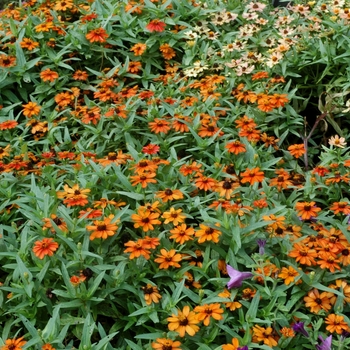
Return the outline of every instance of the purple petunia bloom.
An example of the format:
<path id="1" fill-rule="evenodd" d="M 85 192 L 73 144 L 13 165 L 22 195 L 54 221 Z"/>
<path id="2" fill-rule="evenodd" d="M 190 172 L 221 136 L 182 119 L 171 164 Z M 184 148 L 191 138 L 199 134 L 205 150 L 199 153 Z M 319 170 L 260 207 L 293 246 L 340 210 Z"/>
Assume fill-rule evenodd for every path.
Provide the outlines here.
<path id="1" fill-rule="evenodd" d="M 331 334 L 330 336 L 325 339 L 322 338 L 322 336 L 319 336 L 320 341 L 321 339 L 321 343 L 320 345 L 316 345 L 316 350 L 331 350 L 332 336 Z"/>
<path id="2" fill-rule="evenodd" d="M 304 322 L 299 322 L 295 323 L 292 327 L 295 332 L 300 333 L 307 337 L 309 337 L 309 335 L 307 331 L 305 330 L 304 326 Z"/>
<path id="3" fill-rule="evenodd" d="M 249 278 L 253 276 L 253 274 L 249 272 L 241 272 L 237 270 L 234 269 L 234 268 L 227 264 L 226 267 L 228 273 L 230 278 L 230 280 L 227 284 L 228 289 L 234 288 L 237 287 L 241 287 L 243 280 Z"/>
<path id="4" fill-rule="evenodd" d="M 238 347 L 238 349 L 236 350 L 249 350 L 248 346 L 246 345 L 242 347 Z"/>
<path id="5" fill-rule="evenodd" d="M 262 255 L 265 253 L 265 248 L 264 248 L 266 244 L 266 240 L 262 239 L 259 239 L 258 238 L 257 243 L 259 247 L 259 254 Z"/>

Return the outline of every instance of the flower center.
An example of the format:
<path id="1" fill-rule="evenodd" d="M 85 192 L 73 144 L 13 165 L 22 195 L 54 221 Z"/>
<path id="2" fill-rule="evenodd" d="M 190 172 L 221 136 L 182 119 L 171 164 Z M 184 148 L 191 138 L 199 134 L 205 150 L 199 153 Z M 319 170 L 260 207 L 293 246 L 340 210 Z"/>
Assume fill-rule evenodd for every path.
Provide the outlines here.
<path id="1" fill-rule="evenodd" d="M 100 224 L 97 226 L 97 230 L 100 231 L 105 231 L 107 227 L 106 226 L 105 224 Z"/>

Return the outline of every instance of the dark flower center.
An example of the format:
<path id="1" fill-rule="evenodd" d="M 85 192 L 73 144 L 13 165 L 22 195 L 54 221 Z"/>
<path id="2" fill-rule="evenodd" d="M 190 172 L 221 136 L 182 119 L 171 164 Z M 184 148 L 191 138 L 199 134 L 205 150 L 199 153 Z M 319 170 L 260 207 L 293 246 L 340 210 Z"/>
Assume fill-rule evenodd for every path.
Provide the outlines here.
<path id="1" fill-rule="evenodd" d="M 97 228 L 98 231 L 105 231 L 107 227 L 106 226 L 105 224 L 100 224 L 102 225 L 98 225 Z"/>
<path id="2" fill-rule="evenodd" d="M 322 304 L 322 300 L 320 298 L 316 298 L 315 301 L 318 305 L 321 305 Z"/>
<path id="3" fill-rule="evenodd" d="M 74 193 L 75 195 L 79 195 L 82 193 L 78 190 L 75 190 Z"/>
<path id="4" fill-rule="evenodd" d="M 142 220 L 143 224 L 144 222 L 145 224 L 150 222 L 149 218 L 143 218 Z"/>
<path id="5" fill-rule="evenodd" d="M 62 223 L 61 219 L 57 217 L 54 219 L 53 220 L 57 226 L 61 225 Z"/>
<path id="6" fill-rule="evenodd" d="M 304 211 L 310 211 L 311 210 L 311 206 L 309 205 L 305 205 L 304 207 Z"/>
<path id="7" fill-rule="evenodd" d="M 343 249 L 345 250 L 342 250 L 341 254 L 344 256 L 348 256 L 349 254 L 349 250 L 347 249 Z"/>
<path id="8" fill-rule="evenodd" d="M 188 324 L 188 319 L 186 318 L 179 321 L 180 326 L 187 326 Z"/>
<path id="9" fill-rule="evenodd" d="M 166 189 L 165 192 L 166 195 L 169 196 L 173 194 L 173 191 L 170 189 Z"/>
<path id="10" fill-rule="evenodd" d="M 232 188 L 231 182 L 229 181 L 224 181 L 223 186 L 224 189 L 227 190 Z"/>
<path id="11" fill-rule="evenodd" d="M 279 235 L 283 234 L 284 230 L 282 228 L 278 227 L 275 231 L 275 233 Z"/>

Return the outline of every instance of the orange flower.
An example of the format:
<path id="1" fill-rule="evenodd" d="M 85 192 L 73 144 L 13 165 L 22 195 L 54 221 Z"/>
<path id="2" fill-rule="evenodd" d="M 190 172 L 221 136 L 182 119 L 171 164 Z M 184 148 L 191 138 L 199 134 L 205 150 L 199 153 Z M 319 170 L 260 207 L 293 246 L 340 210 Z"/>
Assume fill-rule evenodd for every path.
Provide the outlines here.
<path id="1" fill-rule="evenodd" d="M 87 40 L 91 42 L 91 43 L 96 42 L 104 43 L 109 36 L 105 30 L 106 29 L 101 28 L 97 28 L 97 29 L 92 30 L 88 33 L 85 36 Z"/>
<path id="2" fill-rule="evenodd" d="M 226 302 L 224 303 L 226 307 L 230 309 L 230 311 L 233 311 L 237 309 L 242 307 L 242 304 L 236 301 L 232 301 L 230 302 Z M 231 298 L 231 294 L 229 290 L 225 289 L 224 290 L 224 291 L 218 294 L 218 296 L 224 298 L 229 299 Z M 229 349 L 228 347 L 227 349 Z"/>
<path id="3" fill-rule="evenodd" d="M 142 239 L 138 239 L 136 242 L 132 241 L 129 241 L 123 245 L 129 247 L 123 251 L 126 253 L 131 253 L 129 257 L 132 261 L 132 259 L 140 257 L 142 255 L 147 261 L 150 257 L 149 244 Z"/>
<path id="4" fill-rule="evenodd" d="M 251 185 L 252 185 L 257 182 L 262 182 L 264 178 L 264 174 L 262 170 L 261 172 L 259 167 L 257 167 L 252 169 L 247 168 L 246 171 L 240 174 L 241 178 L 241 183 L 247 183 L 247 182 Z"/>
<path id="5" fill-rule="evenodd" d="M 62 0 L 55 3 L 54 10 L 57 11 L 66 11 L 68 9 L 72 9 L 74 5 L 72 0 Z"/>
<path id="6" fill-rule="evenodd" d="M 265 328 L 257 325 L 253 327 L 253 342 L 259 342 L 263 341 L 266 346 L 272 347 L 277 346 L 277 342 L 278 338 L 274 333 L 273 329 L 270 327 Z"/>
<path id="7" fill-rule="evenodd" d="M 333 314 L 329 314 L 327 318 L 326 317 L 325 322 L 328 325 L 325 329 L 332 333 L 336 332 L 338 334 L 349 332 L 350 329 L 348 323 L 344 321 L 344 316 L 340 315 Z"/>
<path id="8" fill-rule="evenodd" d="M 54 97 L 54 99 L 58 106 L 63 107 L 68 105 L 74 100 L 74 96 L 67 92 L 63 92 L 58 94 Z"/>
<path id="9" fill-rule="evenodd" d="M 158 338 L 155 340 L 157 341 L 152 343 L 152 348 L 156 350 L 180 350 L 182 349 L 178 346 L 181 346 L 181 343 L 178 341 L 174 341 L 169 339 L 163 338 Z"/>
<path id="10" fill-rule="evenodd" d="M 11 56 L 3 54 L 1 54 L 0 57 L 0 67 L 7 68 L 12 67 L 16 65 L 16 58 L 15 56 Z"/>
<path id="11" fill-rule="evenodd" d="M 21 106 L 24 107 L 23 111 L 23 115 L 29 118 L 30 118 L 33 116 L 37 116 L 39 113 L 41 108 L 37 103 L 33 102 L 30 102 Z"/>
<path id="12" fill-rule="evenodd" d="M 68 185 L 64 185 L 64 191 L 62 192 L 57 192 L 57 197 L 60 198 L 66 198 L 63 202 L 65 205 L 66 203 L 68 207 L 75 206 L 83 206 L 87 204 L 88 202 L 86 193 L 90 193 L 90 189 L 81 189 L 80 190 L 79 185 L 75 184 L 71 189 Z"/>
<path id="13" fill-rule="evenodd" d="M 44 350 L 57 350 L 50 344 L 47 343 L 43 345 L 41 349 Z"/>
<path id="14" fill-rule="evenodd" d="M 268 95 L 264 95 L 263 97 L 258 99 L 258 104 L 257 108 L 261 110 L 261 111 L 268 112 L 272 111 L 275 107 L 274 103 L 271 100 L 270 96 Z"/>
<path id="15" fill-rule="evenodd" d="M 161 249 L 160 251 L 161 255 L 156 255 L 159 257 L 153 260 L 160 264 L 158 269 L 167 269 L 171 266 L 176 267 L 181 267 L 181 266 L 178 262 L 182 260 L 182 258 L 181 254 L 176 254 L 176 250 L 174 249 L 170 249 L 172 250 L 168 251 L 165 249 Z"/>
<path id="16" fill-rule="evenodd" d="M 345 215 L 349 215 L 350 213 L 350 206 L 348 202 L 342 201 L 340 202 L 334 202 L 330 208 L 329 209 L 334 212 L 335 215 L 341 213 Z M 1 129 L 1 125 L 0 127 Z"/>
<path id="17" fill-rule="evenodd" d="M 237 119 L 235 122 L 237 124 L 236 128 L 241 129 L 248 129 L 252 128 L 254 129 L 257 125 L 252 118 L 250 118 L 246 115 L 245 115 L 242 117 Z"/>
<path id="18" fill-rule="evenodd" d="M 298 263 L 310 266 L 315 266 L 316 264 L 315 257 L 316 259 L 318 255 L 317 252 L 313 249 L 311 249 L 296 242 L 293 246 L 294 249 L 289 252 L 288 256 L 295 258 Z"/>
<path id="19" fill-rule="evenodd" d="M 302 220 L 309 220 L 313 217 L 316 217 L 318 212 L 322 211 L 320 210 L 322 209 L 316 206 L 314 201 L 310 202 L 297 202 L 295 206 L 295 207 L 297 211 L 297 215 L 301 217 Z"/>
<path id="20" fill-rule="evenodd" d="M 215 188 L 215 191 L 218 192 L 220 197 L 225 197 L 226 200 L 230 199 L 233 192 L 238 186 L 239 188 L 239 183 L 233 179 L 232 178 L 228 178 L 223 181 L 218 182 Z"/>
<path id="21" fill-rule="evenodd" d="M 132 186 L 136 186 L 140 183 L 142 188 L 146 188 L 147 187 L 149 183 L 157 183 L 157 180 L 153 178 L 156 177 L 156 173 L 152 172 L 143 172 L 142 174 L 134 176 L 130 176 Z"/>
<path id="22" fill-rule="evenodd" d="M 21 337 L 17 339 L 16 338 L 12 339 L 8 339 L 5 341 L 5 345 L 1 347 L 1 350 L 21 350 L 22 348 L 26 343 L 27 342 L 23 340 L 23 337 Z"/>
<path id="23" fill-rule="evenodd" d="M 222 320 L 223 318 L 222 313 L 224 313 L 224 310 L 220 308 L 220 304 L 218 303 L 215 303 L 211 304 L 205 304 L 201 306 L 196 306 L 194 310 L 196 313 L 197 311 L 197 316 L 198 320 L 203 321 L 204 326 L 209 326 L 210 320 L 211 317 L 215 319 L 216 320 Z"/>
<path id="24" fill-rule="evenodd" d="M 176 227 L 169 232 L 173 234 L 168 238 L 175 239 L 175 240 L 177 243 L 182 244 L 189 240 L 193 240 L 192 236 L 193 236 L 195 232 L 193 228 L 192 227 L 188 227 L 188 229 L 186 224 L 182 224 Z"/>
<path id="25" fill-rule="evenodd" d="M 308 296 L 304 297 L 305 305 L 307 307 L 309 307 L 311 312 L 316 314 L 322 309 L 326 311 L 327 312 L 331 309 L 332 305 L 331 306 L 330 298 L 334 296 L 334 294 L 329 292 L 323 292 L 320 294 L 318 290 L 314 288 L 310 292 L 309 290 Z"/>
<path id="26" fill-rule="evenodd" d="M 30 51 L 31 51 L 37 47 L 39 46 L 39 42 L 36 42 L 28 38 L 23 38 L 23 39 L 20 43 L 20 45 L 21 47 L 26 49 Z"/>
<path id="27" fill-rule="evenodd" d="M 161 52 L 164 59 L 169 60 L 176 56 L 176 52 L 175 51 L 170 45 L 166 43 L 167 44 L 162 44 L 159 49 Z"/>
<path id="28" fill-rule="evenodd" d="M 34 254 L 40 259 L 43 259 L 46 255 L 51 256 L 52 256 L 54 252 L 58 249 L 59 246 L 57 242 L 56 242 L 51 238 L 45 238 L 41 241 L 36 241 L 34 245 L 33 250 Z"/>
<path id="29" fill-rule="evenodd" d="M 137 228 L 142 227 L 143 231 L 143 232 L 147 232 L 151 230 L 155 230 L 153 225 L 161 225 L 161 221 L 157 219 L 160 215 L 159 213 L 155 213 L 148 210 L 140 210 L 139 209 L 138 214 L 133 214 L 132 213 L 131 218 L 134 222 L 134 227 Z"/>
<path id="30" fill-rule="evenodd" d="M 43 219 L 44 223 L 43 229 L 45 229 L 49 228 L 52 233 L 56 232 L 55 231 L 55 229 L 52 224 L 51 221 L 54 222 L 57 227 L 62 231 L 66 233 L 68 230 L 67 225 L 62 218 L 57 217 L 55 214 L 51 214 L 50 217 L 51 218 L 45 218 Z"/>
<path id="31" fill-rule="evenodd" d="M 198 237 L 199 237 L 198 242 L 199 243 L 203 243 L 206 241 L 214 241 L 212 242 L 217 243 L 219 242 L 219 238 L 221 234 L 221 233 L 219 230 L 215 229 L 212 228 L 203 224 L 200 224 L 200 230 L 196 231 L 195 236 Z"/>
<path id="32" fill-rule="evenodd" d="M 165 30 L 166 24 L 158 19 L 153 19 L 145 28 L 151 32 L 163 32 Z"/>
<path id="33" fill-rule="evenodd" d="M 132 73 L 137 73 L 141 70 L 142 66 L 141 62 L 137 61 L 130 61 L 128 65 L 127 72 Z"/>
<path id="34" fill-rule="evenodd" d="M 237 140 L 232 142 L 227 143 L 225 147 L 228 151 L 229 153 L 233 153 L 237 155 L 240 153 L 244 153 L 246 152 L 246 148 L 244 144 Z"/>
<path id="35" fill-rule="evenodd" d="M 341 267 L 337 264 L 341 261 L 340 260 L 335 258 L 331 253 L 324 251 L 320 251 L 319 254 L 317 264 L 320 265 L 321 269 L 327 269 L 333 273 L 335 273 L 335 270 L 341 270 Z"/>
<path id="36" fill-rule="evenodd" d="M 194 163 L 187 164 L 183 164 L 180 169 L 180 172 L 183 176 L 187 176 L 197 172 L 200 172 L 200 168 L 202 167 L 202 164 L 197 164 L 197 162 L 192 162 Z"/>
<path id="37" fill-rule="evenodd" d="M 93 240 L 97 238 L 107 239 L 109 235 L 110 236 L 113 236 L 116 232 L 118 229 L 117 222 L 118 224 L 119 220 L 113 223 L 111 222 L 114 218 L 114 214 L 110 214 L 108 218 L 105 218 L 101 221 L 94 221 L 93 224 L 95 225 L 90 225 L 85 228 L 89 231 L 93 231 L 90 236 L 90 240 Z"/>
<path id="38" fill-rule="evenodd" d="M 164 203 L 171 200 L 176 200 L 181 199 L 185 196 L 183 194 L 180 190 L 174 189 L 176 190 L 172 190 L 169 188 L 165 189 L 167 190 L 157 192 L 156 195 L 159 199 L 160 197 Z"/>
<path id="39" fill-rule="evenodd" d="M 268 72 L 262 71 L 263 72 L 259 72 L 252 75 L 252 80 L 255 81 L 253 80 L 258 80 L 262 79 L 267 78 L 269 77 Z"/>
<path id="40" fill-rule="evenodd" d="M 149 122 L 148 124 L 150 128 L 151 131 L 157 134 L 162 133 L 166 134 L 171 128 L 170 126 L 170 122 L 166 120 L 158 118 L 155 118 L 153 122 Z"/>
<path id="41" fill-rule="evenodd" d="M 167 224 L 171 222 L 174 226 L 176 226 L 183 222 L 186 218 L 186 215 L 180 214 L 182 213 L 182 209 L 181 208 L 176 210 L 174 207 L 171 207 L 169 212 L 164 212 L 162 216 L 162 218 L 164 218 L 165 219 L 164 224 Z"/>
<path id="42" fill-rule="evenodd" d="M 14 120 L 6 120 L 8 121 L 1 122 L 0 125 L 0 130 L 7 130 L 15 128 L 18 124 L 18 122 Z"/>
<path id="43" fill-rule="evenodd" d="M 168 323 L 169 321 L 168 327 L 170 331 L 174 331 L 178 333 L 180 337 L 184 337 L 186 333 L 191 336 L 195 335 L 195 333 L 199 331 L 199 326 L 196 325 L 200 322 L 197 317 L 196 313 L 190 310 L 189 306 L 186 305 L 181 312 L 179 309 L 176 316 L 174 313 L 172 316 L 167 318 Z"/>
<path id="44" fill-rule="evenodd" d="M 305 152 L 304 144 L 295 144 L 288 147 L 288 152 L 289 150 L 290 154 L 296 158 L 298 158 L 302 156 Z"/>
<path id="45" fill-rule="evenodd" d="M 88 73 L 86 71 L 76 70 L 72 77 L 73 77 L 74 80 L 84 81 L 88 79 Z"/>
<path id="46" fill-rule="evenodd" d="M 157 286 L 154 286 L 148 283 L 147 284 L 147 285 L 141 288 L 143 291 L 145 300 L 147 305 L 151 305 L 153 301 L 153 303 L 159 303 L 159 301 L 162 297 L 159 293 Z"/>
<path id="47" fill-rule="evenodd" d="M 50 69 L 46 69 L 40 73 L 40 77 L 44 82 L 47 81 L 53 82 L 55 80 L 59 77 L 59 74 L 57 72 L 53 71 Z"/>
<path id="48" fill-rule="evenodd" d="M 270 97 L 270 101 L 274 106 L 275 108 L 284 107 L 285 103 L 289 102 L 289 100 L 286 96 L 288 95 L 286 94 L 274 94 Z"/>
<path id="49" fill-rule="evenodd" d="M 294 332 L 293 328 L 283 327 L 280 331 L 283 336 L 287 338 L 293 338 L 295 336 L 295 332 Z"/>
<path id="50" fill-rule="evenodd" d="M 282 267 L 282 269 L 278 276 L 278 277 L 283 279 L 284 280 L 284 284 L 288 285 L 291 283 L 293 283 L 296 277 L 300 275 L 299 274 L 292 266 L 288 266 L 288 268 L 286 267 Z M 300 281 L 299 279 L 298 283 Z"/>
<path id="51" fill-rule="evenodd" d="M 238 339 L 234 338 L 232 338 L 232 344 L 226 344 L 222 345 L 222 350 L 238 350 L 239 348 L 239 343 Z"/>
<path id="52" fill-rule="evenodd" d="M 256 142 L 260 140 L 260 131 L 254 128 L 247 128 L 241 130 L 238 135 L 241 137 L 246 137 L 248 141 L 252 142 Z"/>
<path id="53" fill-rule="evenodd" d="M 136 44 L 129 50 L 134 52 L 135 56 L 141 56 L 145 51 L 147 47 L 147 45 L 143 43 L 138 43 Z"/>
<path id="54" fill-rule="evenodd" d="M 200 173 L 199 175 L 195 181 L 195 186 L 204 191 L 213 190 L 216 185 L 217 181 L 215 179 L 201 175 Z"/>

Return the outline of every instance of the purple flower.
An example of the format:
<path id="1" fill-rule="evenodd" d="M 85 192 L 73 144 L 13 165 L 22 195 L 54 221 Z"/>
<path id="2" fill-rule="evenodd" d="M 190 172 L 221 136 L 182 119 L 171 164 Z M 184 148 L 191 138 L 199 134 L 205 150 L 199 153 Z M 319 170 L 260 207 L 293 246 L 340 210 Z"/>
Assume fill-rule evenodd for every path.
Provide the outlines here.
<path id="1" fill-rule="evenodd" d="M 316 345 L 316 350 L 331 350 L 332 336 L 331 334 L 330 336 L 323 340 L 322 336 L 319 336 L 320 341 L 321 339 L 321 343 L 320 345 Z"/>
<path id="2" fill-rule="evenodd" d="M 253 276 L 253 274 L 249 272 L 241 272 L 237 270 L 234 269 L 234 268 L 227 264 L 226 267 L 228 273 L 230 278 L 230 280 L 227 284 L 228 289 L 239 287 L 242 285 L 243 280 L 249 278 Z"/>
<path id="3" fill-rule="evenodd" d="M 238 349 L 236 350 L 249 350 L 248 346 L 246 345 L 242 347 L 238 347 Z"/>
<path id="4" fill-rule="evenodd" d="M 299 322 L 295 323 L 292 327 L 295 332 L 303 334 L 305 337 L 309 337 L 309 335 L 307 331 L 305 330 L 304 326 L 304 322 Z"/>
<path id="5" fill-rule="evenodd" d="M 266 244 L 266 240 L 262 239 L 258 239 L 257 242 L 257 243 L 259 247 L 259 254 L 262 255 L 265 253 L 265 249 L 264 248 Z"/>

